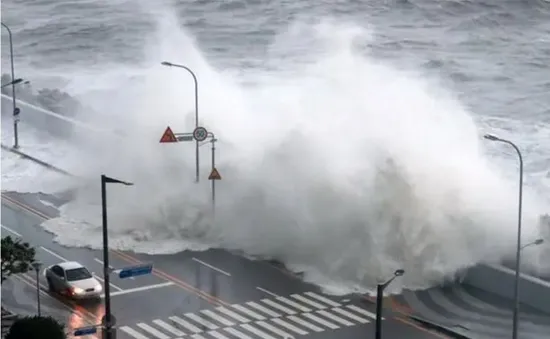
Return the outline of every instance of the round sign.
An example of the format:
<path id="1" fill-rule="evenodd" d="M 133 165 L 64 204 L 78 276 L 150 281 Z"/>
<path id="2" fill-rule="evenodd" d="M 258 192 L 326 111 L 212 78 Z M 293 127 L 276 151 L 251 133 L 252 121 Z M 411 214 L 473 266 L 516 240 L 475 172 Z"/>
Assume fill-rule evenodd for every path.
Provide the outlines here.
<path id="1" fill-rule="evenodd" d="M 197 127 L 193 132 L 193 136 L 197 142 L 198 141 L 201 142 L 207 139 L 208 134 L 206 129 L 203 127 Z"/>

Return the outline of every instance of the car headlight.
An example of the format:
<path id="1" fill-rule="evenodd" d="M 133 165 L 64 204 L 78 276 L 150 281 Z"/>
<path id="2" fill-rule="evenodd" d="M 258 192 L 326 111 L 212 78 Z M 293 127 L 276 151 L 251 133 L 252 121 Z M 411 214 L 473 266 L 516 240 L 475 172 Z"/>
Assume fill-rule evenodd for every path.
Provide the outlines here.
<path id="1" fill-rule="evenodd" d="M 78 287 L 73 287 L 72 290 L 74 294 L 80 294 L 84 292 L 84 290 Z"/>
<path id="2" fill-rule="evenodd" d="M 102 291 L 102 287 L 101 284 L 99 284 L 95 286 L 95 291 L 99 291 L 98 292 Z"/>

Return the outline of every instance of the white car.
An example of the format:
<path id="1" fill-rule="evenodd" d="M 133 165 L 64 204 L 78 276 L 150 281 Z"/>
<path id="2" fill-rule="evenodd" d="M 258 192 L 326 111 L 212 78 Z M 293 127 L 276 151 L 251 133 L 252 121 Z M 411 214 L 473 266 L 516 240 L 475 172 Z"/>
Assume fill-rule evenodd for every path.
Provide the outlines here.
<path id="1" fill-rule="evenodd" d="M 64 262 L 50 266 L 45 269 L 45 275 L 48 285 L 50 291 L 58 293 L 74 299 L 79 299 L 100 298 L 103 289 L 101 284 L 84 266 L 77 262 L 71 261 L 69 262 Z"/>

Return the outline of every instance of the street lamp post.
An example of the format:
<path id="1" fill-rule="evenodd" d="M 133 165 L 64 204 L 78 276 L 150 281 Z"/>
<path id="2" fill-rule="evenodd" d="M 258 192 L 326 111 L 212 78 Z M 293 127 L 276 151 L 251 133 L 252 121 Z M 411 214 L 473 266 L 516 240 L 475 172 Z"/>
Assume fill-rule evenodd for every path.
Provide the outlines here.
<path id="1" fill-rule="evenodd" d="M 520 266 L 521 248 L 522 250 L 521 241 L 522 212 L 523 179 L 523 159 L 522 154 L 518 147 L 512 142 L 508 140 L 500 138 L 494 135 L 486 134 L 483 138 L 490 140 L 508 144 L 514 148 L 518 155 L 520 168 L 519 169 L 519 191 L 518 214 L 516 258 L 514 300 L 513 323 L 513 339 L 517 339 L 518 333 L 519 299 Z"/>
<path id="2" fill-rule="evenodd" d="M 40 293 L 39 274 L 42 263 L 38 262 L 33 262 L 32 265 L 36 273 L 36 284 L 37 304 L 37 310 L 38 316 L 41 316 L 41 310 Z"/>
<path id="3" fill-rule="evenodd" d="M 102 222 L 103 244 L 103 270 L 104 280 L 105 302 L 105 324 L 103 338 L 106 339 L 115 339 L 116 337 L 112 322 L 110 291 L 110 277 L 109 264 L 108 241 L 107 212 L 106 183 L 116 183 L 128 186 L 134 185 L 131 183 L 119 180 L 109 177 L 105 175 L 101 175 L 101 187 L 102 209 Z"/>
<path id="4" fill-rule="evenodd" d="M 171 63 L 166 61 L 160 63 L 165 66 L 182 68 L 189 72 L 193 78 L 194 84 L 195 106 L 195 128 L 199 128 L 198 97 L 198 82 L 197 78 L 195 74 L 191 69 L 186 66 L 178 64 Z M 196 140 L 196 182 L 198 183 L 200 179 L 199 176 L 199 142 L 200 141 Z"/>
<path id="5" fill-rule="evenodd" d="M 2 22 L 1 21 L 1 25 L 6 28 L 9 36 L 10 53 L 11 73 L 12 96 L 13 108 L 13 114 L 14 122 L 13 120 L 14 132 L 14 147 L 15 149 L 19 148 L 18 137 L 18 130 L 19 114 L 20 110 L 16 105 L 16 97 L 15 84 L 14 59 L 13 46 L 12 33 L 9 27 Z"/>
<path id="6" fill-rule="evenodd" d="M 382 321 L 383 299 L 383 295 L 384 291 L 395 278 L 403 275 L 406 272 L 402 269 L 397 269 L 392 277 L 382 284 L 377 285 L 376 308 L 376 313 L 375 336 L 376 339 L 381 339 L 382 331 Z"/>

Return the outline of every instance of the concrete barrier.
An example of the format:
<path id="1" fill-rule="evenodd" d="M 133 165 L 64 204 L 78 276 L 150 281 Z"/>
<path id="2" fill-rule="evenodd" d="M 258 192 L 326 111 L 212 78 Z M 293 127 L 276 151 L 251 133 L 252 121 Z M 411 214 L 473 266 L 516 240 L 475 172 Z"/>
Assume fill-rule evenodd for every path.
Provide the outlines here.
<path id="1" fill-rule="evenodd" d="M 67 138 L 74 132 L 75 125 L 72 119 L 68 118 L 56 113 L 51 112 L 39 107 L 17 99 L 17 106 L 20 110 L 19 118 L 22 124 L 43 130 L 56 137 Z M 11 121 L 13 114 L 12 98 L 2 93 L 1 103 L 2 119 L 5 122 Z"/>
<path id="2" fill-rule="evenodd" d="M 9 147 L 3 144 L 0 144 L 1 148 L 5 150 L 13 153 L 23 158 L 34 162 L 41 166 L 64 175 L 75 177 L 74 175 L 60 168 L 39 159 L 12 147 Z"/>
<path id="3" fill-rule="evenodd" d="M 85 133 L 93 132 L 112 133 L 110 131 L 58 113 L 53 112 L 30 103 L 17 99 L 17 105 L 20 109 L 19 116 L 21 123 L 47 132 L 53 136 L 59 138 L 67 138 L 76 133 Z M 7 123 L 13 120 L 13 105 L 11 96 L 1 94 L 1 105 L 2 119 Z"/>
<path id="4" fill-rule="evenodd" d="M 488 265 L 480 264 L 468 270 L 465 275 L 462 283 L 472 286 L 507 299 L 514 299 L 515 271 L 500 265 Z M 520 291 L 519 296 L 520 302 L 546 313 L 550 314 L 550 282 L 528 275 L 522 273 L 520 276 Z"/>

